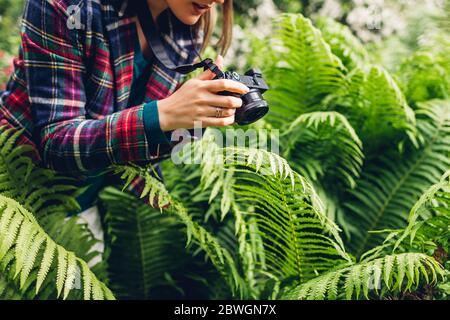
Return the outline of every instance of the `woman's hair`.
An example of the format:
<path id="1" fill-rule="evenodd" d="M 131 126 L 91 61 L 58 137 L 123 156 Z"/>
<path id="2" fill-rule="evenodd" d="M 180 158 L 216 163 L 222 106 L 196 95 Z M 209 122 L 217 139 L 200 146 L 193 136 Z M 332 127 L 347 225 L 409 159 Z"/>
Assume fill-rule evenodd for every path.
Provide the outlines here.
<path id="1" fill-rule="evenodd" d="M 217 43 L 218 48 L 221 55 L 225 55 L 230 46 L 232 38 L 233 20 L 233 0 L 225 0 L 222 6 L 222 15 L 221 19 L 222 25 L 222 32 L 218 42 Z M 202 17 L 197 24 L 198 28 L 203 31 L 204 37 L 204 41 L 202 46 L 201 51 L 204 51 L 209 44 L 217 20 L 216 13 L 215 9 L 209 11 L 204 15 Z"/>

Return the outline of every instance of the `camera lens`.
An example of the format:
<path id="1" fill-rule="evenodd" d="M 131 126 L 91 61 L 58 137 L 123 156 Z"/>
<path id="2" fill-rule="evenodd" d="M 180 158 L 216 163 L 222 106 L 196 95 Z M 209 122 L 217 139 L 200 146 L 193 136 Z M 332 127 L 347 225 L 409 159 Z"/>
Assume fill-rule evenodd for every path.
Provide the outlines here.
<path id="1" fill-rule="evenodd" d="M 241 97 L 243 103 L 241 107 L 237 109 L 236 116 L 236 122 L 240 125 L 247 125 L 253 123 L 257 121 L 266 115 L 269 110 L 267 102 L 264 99 L 260 91 L 256 89 L 252 89 L 246 94 Z"/>

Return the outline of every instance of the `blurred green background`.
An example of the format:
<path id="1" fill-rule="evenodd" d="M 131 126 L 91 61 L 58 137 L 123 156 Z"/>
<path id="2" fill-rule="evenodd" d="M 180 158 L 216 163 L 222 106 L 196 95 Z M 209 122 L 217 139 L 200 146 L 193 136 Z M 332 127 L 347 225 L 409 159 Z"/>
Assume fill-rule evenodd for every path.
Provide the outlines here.
<path id="1" fill-rule="evenodd" d="M 19 42 L 19 18 L 21 14 L 23 7 L 24 0 L 0 0 L 0 50 L 10 52 L 14 52 Z"/>
<path id="2" fill-rule="evenodd" d="M 332 18 L 350 27 L 354 34 L 364 42 L 370 51 L 380 58 L 378 62 L 389 68 L 393 66 L 400 56 L 416 51 L 421 42 L 427 42 L 426 36 L 434 35 L 437 29 L 448 32 L 450 23 L 448 18 L 449 2 L 445 0 L 301 0 L 247 0 L 243 1 L 235 0 L 235 26 L 233 47 L 227 58 L 227 65 L 241 70 L 250 64 L 263 63 L 253 59 L 250 53 L 258 50 L 258 45 L 262 45 L 260 41 L 270 34 L 271 20 L 280 13 L 284 12 L 301 13 L 314 21 L 319 17 L 324 16 Z M 19 34 L 20 17 L 25 0 L 0 0 L 0 67 L 2 71 L 0 75 L 0 82 L 3 86 L 6 76 L 10 72 L 11 56 L 15 55 L 20 41 Z"/>
<path id="3" fill-rule="evenodd" d="M 429 31 L 434 31 L 437 27 L 448 31 L 450 27 L 448 18 L 449 2 L 445 0 L 315 0 L 247 0 L 243 1 L 235 0 L 235 39 L 228 63 L 233 63 L 233 66 L 243 66 L 243 62 L 234 55 L 240 56 L 240 54 L 252 51 L 251 45 L 255 45 L 254 38 L 262 38 L 270 33 L 270 20 L 279 13 L 284 12 L 300 13 L 314 20 L 318 17 L 323 16 L 330 17 L 349 26 L 354 33 L 358 37 L 371 48 L 375 44 L 377 48 L 386 49 L 390 54 L 386 56 L 384 50 L 379 59 L 384 56 L 385 64 L 392 58 L 391 54 L 402 54 L 416 50 L 420 41 L 427 41 L 420 38 Z M 5 60 L 5 56 L 15 54 L 20 41 L 19 34 L 19 20 L 25 0 L 0 0 L 0 59 Z M 5 66 L 5 61 L 1 62 Z"/>

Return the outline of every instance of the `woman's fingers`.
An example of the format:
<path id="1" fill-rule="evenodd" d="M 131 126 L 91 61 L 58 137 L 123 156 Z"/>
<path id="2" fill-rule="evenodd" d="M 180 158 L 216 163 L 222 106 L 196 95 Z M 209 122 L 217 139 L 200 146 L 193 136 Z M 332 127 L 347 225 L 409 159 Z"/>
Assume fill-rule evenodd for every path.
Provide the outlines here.
<path id="1" fill-rule="evenodd" d="M 224 59 L 222 55 L 218 55 L 216 59 L 215 63 L 219 68 L 219 69 L 223 70 L 224 68 Z"/>
<path id="2" fill-rule="evenodd" d="M 249 88 L 243 84 L 239 82 L 227 79 L 219 79 L 215 80 L 203 81 L 207 89 L 211 92 L 215 93 L 225 91 L 231 92 L 239 94 L 244 94 L 248 92 Z"/>
<path id="3" fill-rule="evenodd" d="M 213 126 L 220 127 L 233 125 L 235 122 L 235 117 L 233 114 L 232 116 L 220 118 L 210 117 L 201 119 L 202 123 L 202 126 L 205 127 Z"/>
<path id="4" fill-rule="evenodd" d="M 226 108 L 231 108 L 235 109 L 241 107 L 243 102 L 241 98 L 236 97 L 232 96 L 225 96 L 214 94 L 207 94 L 204 100 L 205 105 L 210 106 Z"/>
<path id="5" fill-rule="evenodd" d="M 201 112 L 201 116 L 204 117 L 220 118 L 224 118 L 232 116 L 235 114 L 236 110 L 235 108 L 231 108 L 213 107 L 204 107 Z"/>

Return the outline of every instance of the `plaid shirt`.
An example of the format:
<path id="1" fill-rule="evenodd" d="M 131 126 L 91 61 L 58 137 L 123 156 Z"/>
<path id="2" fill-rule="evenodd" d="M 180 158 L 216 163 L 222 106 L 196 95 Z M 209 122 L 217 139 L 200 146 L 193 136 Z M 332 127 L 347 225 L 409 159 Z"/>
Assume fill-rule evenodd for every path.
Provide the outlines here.
<path id="1" fill-rule="evenodd" d="M 43 165 L 59 172 L 79 174 L 108 167 L 113 164 L 157 162 L 163 154 L 167 154 L 173 146 L 154 143 L 144 134 L 143 105 L 129 107 L 128 103 L 133 75 L 134 47 L 137 35 L 136 24 L 137 16 L 132 12 L 127 0 L 27 0 L 21 30 L 22 42 L 18 58 L 14 60 L 14 71 L 0 102 L 0 124 L 25 130 L 20 142 L 36 145 L 36 155 Z M 168 10 L 158 17 L 164 45 L 175 64 L 192 62 L 195 57 L 188 27 L 177 20 Z M 146 88 L 146 98 L 159 101 L 173 93 L 180 83 L 182 76 L 165 68 L 156 61 Z M 132 184 L 133 188 L 141 189 L 141 183 L 137 181 Z"/>

